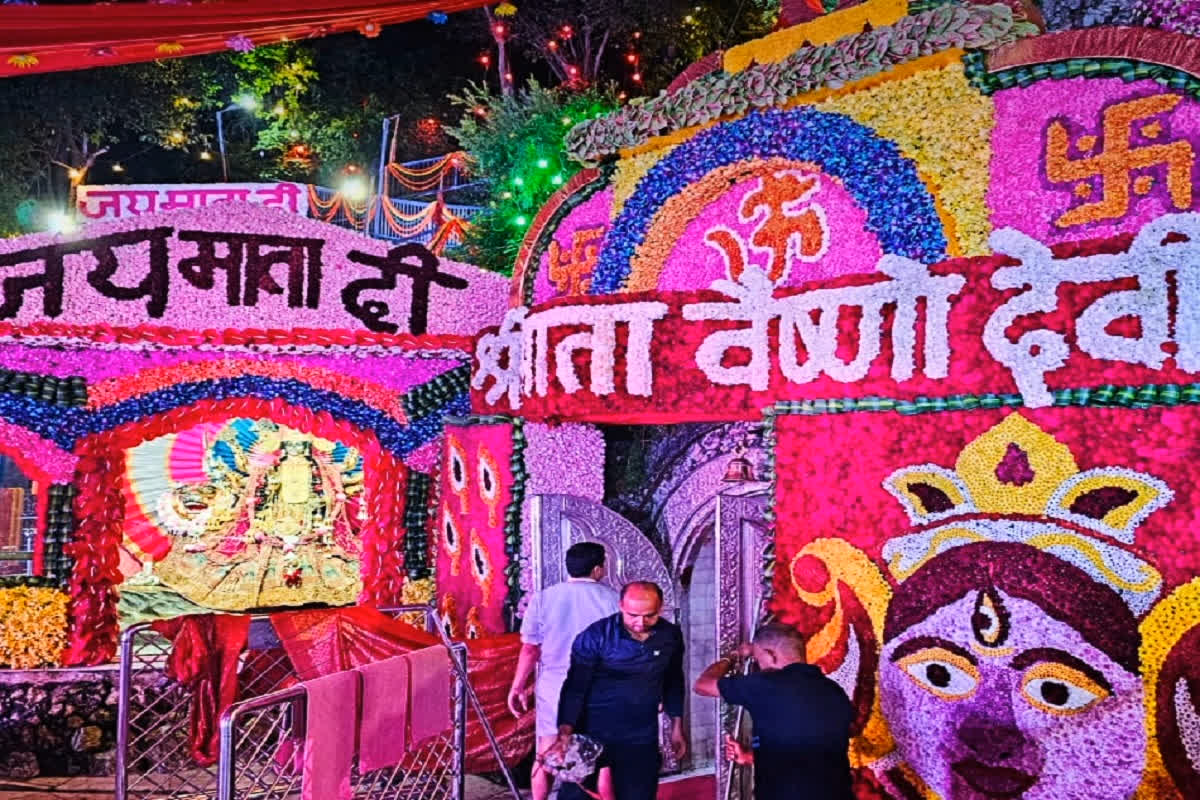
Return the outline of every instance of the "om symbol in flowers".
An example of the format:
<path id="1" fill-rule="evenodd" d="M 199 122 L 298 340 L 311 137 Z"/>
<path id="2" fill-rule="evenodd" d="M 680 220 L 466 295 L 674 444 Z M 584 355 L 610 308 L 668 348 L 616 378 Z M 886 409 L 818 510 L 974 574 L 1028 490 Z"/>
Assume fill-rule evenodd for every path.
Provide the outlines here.
<path id="1" fill-rule="evenodd" d="M 1072 141 L 1063 120 L 1053 120 L 1047 128 L 1045 146 L 1045 176 L 1053 183 L 1072 183 L 1075 196 L 1086 201 L 1095 191 L 1094 178 L 1102 185 L 1100 198 L 1071 208 L 1054 220 L 1056 227 L 1065 228 L 1102 220 L 1119 219 L 1128 213 L 1133 195 L 1145 196 L 1155 187 L 1155 177 L 1144 170 L 1155 167 L 1166 167 L 1166 187 L 1172 204 L 1179 210 L 1190 209 L 1192 201 L 1192 174 L 1196 155 L 1191 143 L 1182 138 L 1167 142 L 1161 141 L 1167 132 L 1162 120 L 1150 118 L 1172 111 L 1181 99 L 1179 95 L 1163 94 L 1118 102 L 1103 109 L 1100 135 L 1079 135 L 1073 144 L 1081 156 L 1072 159 L 1069 153 Z"/>
<path id="2" fill-rule="evenodd" d="M 793 260 L 812 262 L 819 260 L 828 250 L 829 238 L 825 209 L 810 199 L 822 188 L 818 175 L 800 174 L 789 171 L 775 171 L 758 179 L 758 186 L 743 197 L 738 214 L 739 220 L 744 223 L 758 222 L 749 238 L 749 248 L 769 254 L 767 276 L 777 286 L 787 278 Z M 706 233 L 704 241 L 722 253 L 730 279 L 739 280 L 748 261 L 746 241 L 736 232 L 725 226 L 716 226 Z"/>

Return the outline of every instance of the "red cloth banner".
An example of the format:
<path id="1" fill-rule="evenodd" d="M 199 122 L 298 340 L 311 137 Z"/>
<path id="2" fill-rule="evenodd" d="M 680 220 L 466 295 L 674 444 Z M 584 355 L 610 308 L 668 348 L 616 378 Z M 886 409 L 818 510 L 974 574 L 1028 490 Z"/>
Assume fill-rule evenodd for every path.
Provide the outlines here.
<path id="1" fill-rule="evenodd" d="M 163 3 L 148 3 L 47 6 L 6 5 L 0 8 L 0 30 L 5 31 L 0 48 L 0 77 L 41 72 L 64 71 L 203 54 L 358 30 L 367 36 L 375 36 L 383 26 L 419 19 L 434 11 L 448 13 L 484 6 L 480 0 L 246 0 L 182 5 Z"/>

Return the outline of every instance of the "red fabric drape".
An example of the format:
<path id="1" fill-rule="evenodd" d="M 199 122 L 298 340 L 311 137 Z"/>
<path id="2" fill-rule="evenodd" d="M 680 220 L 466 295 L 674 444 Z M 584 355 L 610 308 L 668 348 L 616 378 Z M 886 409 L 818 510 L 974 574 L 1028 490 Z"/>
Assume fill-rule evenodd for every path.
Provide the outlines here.
<path id="1" fill-rule="evenodd" d="M 207 766 L 216 762 L 218 754 L 220 714 L 237 699 L 238 683 L 238 657 L 246 645 L 250 618 L 243 615 L 195 615 L 154 622 L 152 628 L 172 640 L 173 644 L 167 666 L 168 675 L 190 689 L 191 697 L 189 742 L 192 756 L 198 764 Z"/>
<path id="2" fill-rule="evenodd" d="M 393 619 L 370 607 L 356 606 L 343 608 L 280 612 L 271 615 L 270 620 L 292 664 L 298 679 L 304 681 L 367 664 L 437 643 L 435 636 Z"/>
<path id="3" fill-rule="evenodd" d="M 389 617 L 370 607 L 284 612 L 272 615 L 271 622 L 300 679 L 307 680 L 429 646 L 439 641 L 435 636 Z M 507 692 L 521 646 L 518 634 L 468 641 L 468 674 L 498 740 L 507 763 L 514 764 L 530 752 L 533 745 L 533 716 L 530 712 L 519 720 L 513 718 L 506 705 Z M 475 713 L 469 712 L 467 729 L 467 769 L 471 772 L 490 772 L 499 768 Z"/>
<path id="4" fill-rule="evenodd" d="M 216 52 L 228 49 L 231 37 L 245 37 L 255 46 L 358 30 L 373 36 L 382 26 L 419 19 L 435 11 L 448 13 L 483 6 L 483 0 L 243 0 L 186 4 L 141 3 L 50 6 L 0 5 L 0 77 L 39 72 L 63 71 Z"/>

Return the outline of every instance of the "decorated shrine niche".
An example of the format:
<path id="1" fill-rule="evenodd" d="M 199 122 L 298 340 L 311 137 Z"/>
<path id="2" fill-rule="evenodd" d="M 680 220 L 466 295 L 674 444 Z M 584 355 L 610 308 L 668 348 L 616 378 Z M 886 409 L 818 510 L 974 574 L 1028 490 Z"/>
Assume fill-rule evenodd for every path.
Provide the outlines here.
<path id="1" fill-rule="evenodd" d="M 364 467 L 362 455 L 353 447 L 311 435 L 265 419 L 232 419 L 156 438 L 128 450 L 123 554 L 126 558 L 121 602 L 133 603 L 136 596 L 149 593 L 178 606 L 231 611 L 321 603 L 340 606 L 355 602 L 362 590 L 360 564 L 367 509 L 364 503 Z"/>
<path id="2" fill-rule="evenodd" d="M 765 607 L 806 634 L 809 658 L 841 684 L 858 708 L 851 753 L 860 798 L 1008 797 L 1117 800 L 1190 797 L 1200 791 L 1200 680 L 1194 667 L 1200 618 L 1200 541 L 1195 532 L 1195 409 L 1200 398 L 1200 60 L 1200 7 L 1131 11 L 1121 21 L 1148 25 L 1047 31 L 1029 3 L 926 3 L 873 0 L 786 12 L 790 27 L 699 61 L 662 94 L 573 127 L 566 148 L 584 167 L 534 217 L 519 253 L 504 319 L 476 337 L 472 410 L 520 418 L 532 452 L 535 426 L 609 432 L 609 441 L 586 445 L 613 471 L 639 444 L 638 426 L 658 431 L 644 474 L 615 493 L 595 490 L 595 473 L 581 469 L 577 492 L 552 458 L 526 459 L 522 587 L 552 583 L 562 547 L 586 537 L 606 544 L 628 577 L 662 577 L 698 651 L 729 652 Z M 704 425 L 738 436 L 734 423 L 754 427 L 757 438 L 744 449 L 696 447 L 658 488 L 668 440 Z M 715 552 L 717 606 L 700 626 L 693 592 L 707 547 Z M 711 752 L 720 787 L 728 772 L 710 737 L 691 742 Z M 716 708 L 697 713 L 729 732 L 733 718 Z M 1071 13 L 1054 8 L 1054 27 L 1069 27 Z"/>

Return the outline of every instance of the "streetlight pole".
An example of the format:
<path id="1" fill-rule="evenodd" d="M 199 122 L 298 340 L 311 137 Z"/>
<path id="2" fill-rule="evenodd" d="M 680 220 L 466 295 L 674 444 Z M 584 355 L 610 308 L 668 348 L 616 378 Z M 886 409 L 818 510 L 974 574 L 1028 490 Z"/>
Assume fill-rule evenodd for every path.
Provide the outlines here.
<path id="1" fill-rule="evenodd" d="M 219 148 L 222 166 L 223 176 L 223 181 L 228 182 L 229 178 L 224 136 L 223 131 L 223 114 L 238 107 L 235 103 L 229 106 L 216 112 L 216 117 Z"/>
<path id="2" fill-rule="evenodd" d="M 223 129 L 223 116 L 226 112 L 240 108 L 248 112 L 253 112 L 257 107 L 258 99 L 250 95 L 244 95 L 225 108 L 216 112 L 216 117 L 219 149 L 221 157 L 223 176 L 225 183 L 229 180 L 228 166 Z"/>

